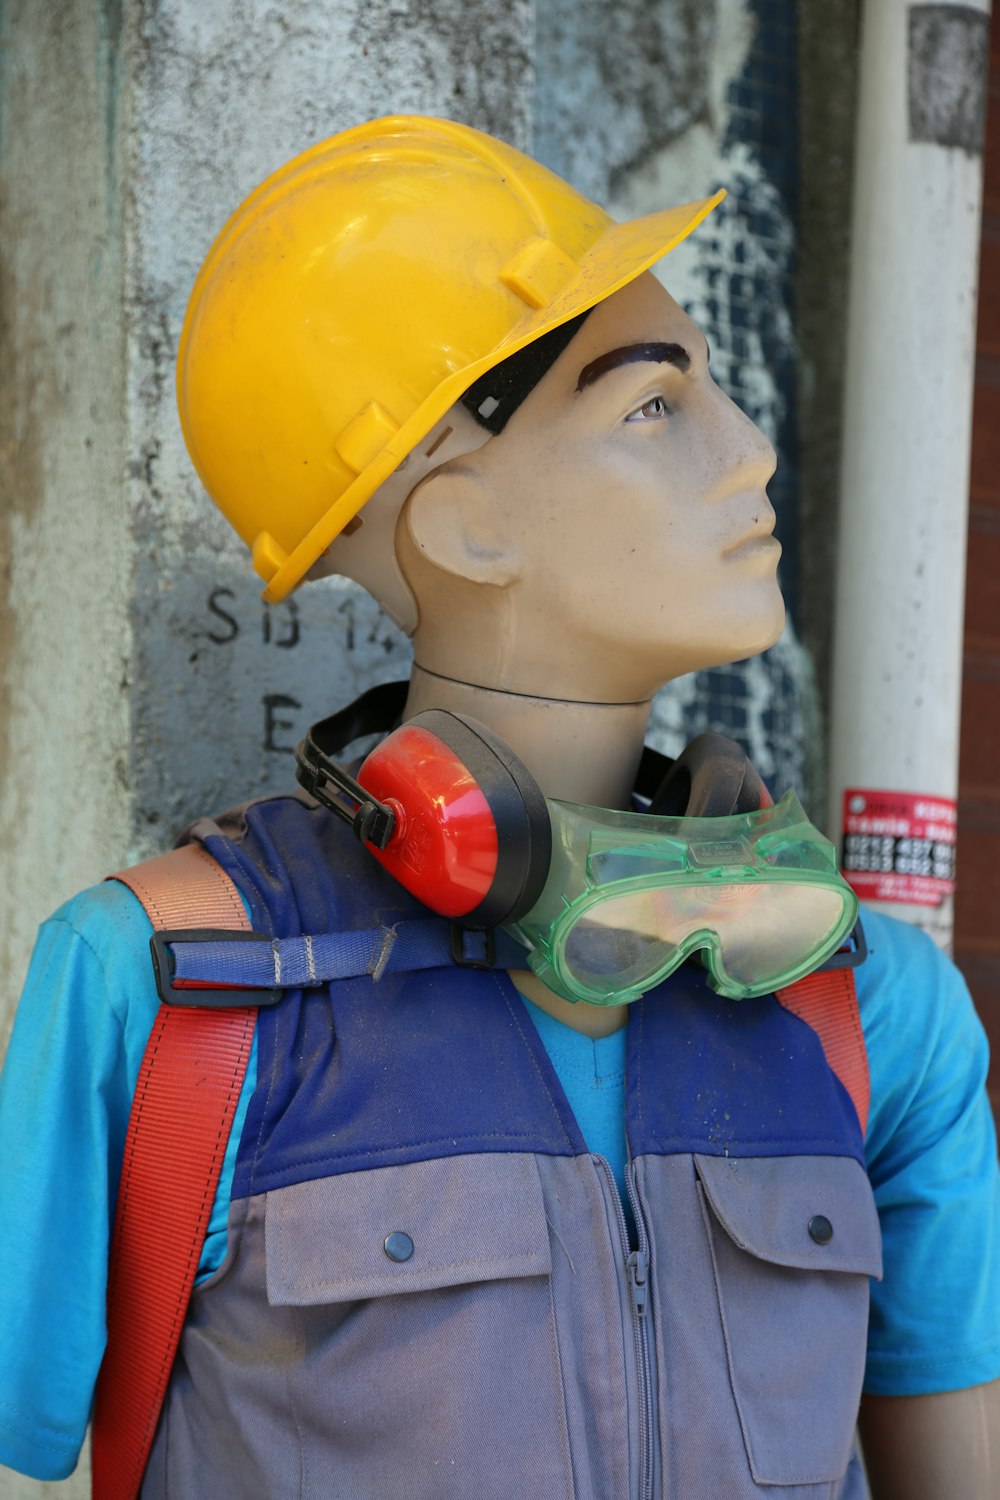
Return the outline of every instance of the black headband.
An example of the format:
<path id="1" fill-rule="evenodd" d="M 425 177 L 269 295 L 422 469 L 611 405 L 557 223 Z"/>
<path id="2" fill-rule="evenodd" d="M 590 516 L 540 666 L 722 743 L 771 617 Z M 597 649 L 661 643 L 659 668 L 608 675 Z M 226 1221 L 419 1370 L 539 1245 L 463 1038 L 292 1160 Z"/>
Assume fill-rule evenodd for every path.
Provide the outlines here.
<path id="1" fill-rule="evenodd" d="M 479 424 L 495 435 L 500 433 L 513 413 L 544 376 L 575 335 L 589 313 L 590 309 L 551 330 L 512 355 L 482 376 L 459 399 Z"/>

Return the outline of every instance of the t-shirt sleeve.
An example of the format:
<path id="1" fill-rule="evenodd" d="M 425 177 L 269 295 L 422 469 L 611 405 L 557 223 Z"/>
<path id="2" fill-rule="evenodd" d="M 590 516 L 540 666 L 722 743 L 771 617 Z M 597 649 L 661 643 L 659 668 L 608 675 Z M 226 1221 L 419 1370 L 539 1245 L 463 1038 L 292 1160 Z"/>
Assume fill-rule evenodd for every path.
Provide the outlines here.
<path id="1" fill-rule="evenodd" d="M 871 912 L 863 917 L 871 956 L 857 972 L 859 1005 L 869 1058 L 873 1096 L 865 1151 L 883 1233 L 884 1277 L 873 1288 L 865 1390 L 873 1394 L 912 1395 L 966 1388 L 1000 1377 L 1000 1191 L 995 1130 L 985 1085 L 988 1057 L 986 1038 L 961 975 L 928 937 L 915 928 Z"/>
<path id="2" fill-rule="evenodd" d="M 75 898 L 40 929 L 0 1081 L 0 1191 L 4 1229 L 0 1239 L 0 1462 L 39 1479 L 60 1479 L 73 1472 L 82 1443 L 105 1339 L 105 1298 L 109 1233 L 132 1095 L 158 1002 L 149 980 L 148 920 L 136 899 L 120 885 L 106 884 Z"/>

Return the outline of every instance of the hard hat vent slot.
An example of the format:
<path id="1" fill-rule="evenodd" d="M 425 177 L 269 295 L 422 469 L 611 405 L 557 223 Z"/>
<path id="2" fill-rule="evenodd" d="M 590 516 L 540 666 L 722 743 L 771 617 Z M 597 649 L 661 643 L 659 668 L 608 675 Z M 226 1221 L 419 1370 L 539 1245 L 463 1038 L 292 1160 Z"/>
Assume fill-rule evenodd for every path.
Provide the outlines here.
<path id="1" fill-rule="evenodd" d="M 383 449 L 399 429 L 399 425 L 379 403 L 373 401 L 364 407 L 344 428 L 335 442 L 335 451 L 342 460 L 355 474 L 359 474 Z"/>
<path id="2" fill-rule="evenodd" d="M 546 307 L 578 273 L 578 265 L 552 240 L 539 237 L 531 240 L 519 248 L 499 273 L 499 280 L 529 307 L 536 310 Z"/>

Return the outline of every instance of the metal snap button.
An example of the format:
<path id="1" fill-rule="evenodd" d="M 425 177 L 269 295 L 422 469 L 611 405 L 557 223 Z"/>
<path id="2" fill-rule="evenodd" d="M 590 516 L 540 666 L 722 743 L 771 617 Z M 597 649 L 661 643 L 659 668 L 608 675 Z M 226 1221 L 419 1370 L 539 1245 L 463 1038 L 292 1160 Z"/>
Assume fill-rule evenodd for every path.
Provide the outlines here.
<path id="1" fill-rule="evenodd" d="M 410 1259 L 414 1252 L 414 1243 L 410 1235 L 403 1231 L 394 1231 L 387 1236 L 384 1242 L 384 1249 L 387 1256 L 394 1262 L 401 1263 Z"/>
<path id="2" fill-rule="evenodd" d="M 833 1234 L 833 1227 L 829 1219 L 823 1215 L 814 1215 L 809 1221 L 807 1226 L 809 1235 L 815 1243 L 822 1245 L 829 1242 Z"/>

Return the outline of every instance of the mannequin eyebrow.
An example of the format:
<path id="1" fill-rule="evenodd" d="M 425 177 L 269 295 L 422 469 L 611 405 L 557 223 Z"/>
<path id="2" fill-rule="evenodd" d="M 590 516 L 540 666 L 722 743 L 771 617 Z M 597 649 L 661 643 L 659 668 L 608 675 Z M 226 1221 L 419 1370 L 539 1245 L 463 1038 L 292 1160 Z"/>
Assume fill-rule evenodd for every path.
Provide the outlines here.
<path id="1" fill-rule="evenodd" d="M 600 356 L 582 369 L 575 389 L 579 392 L 616 367 L 635 362 L 669 363 L 685 374 L 690 367 L 690 356 L 684 347 L 674 343 L 640 343 L 614 349 Z"/>

